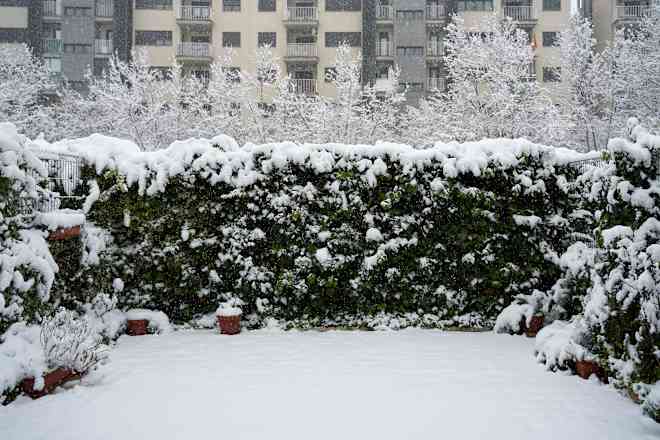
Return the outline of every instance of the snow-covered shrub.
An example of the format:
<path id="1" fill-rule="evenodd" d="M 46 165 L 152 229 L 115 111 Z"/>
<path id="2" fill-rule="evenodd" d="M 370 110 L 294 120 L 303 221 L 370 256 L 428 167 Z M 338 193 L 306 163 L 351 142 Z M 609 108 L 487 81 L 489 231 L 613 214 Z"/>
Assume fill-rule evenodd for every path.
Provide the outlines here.
<path id="1" fill-rule="evenodd" d="M 40 327 L 35 325 L 27 325 L 23 323 L 14 323 L 0 337 L 0 404 L 7 403 L 15 398 L 18 393 L 15 389 L 18 383 L 28 377 L 40 378 L 47 370 L 46 358 L 40 340 Z"/>
<path id="2" fill-rule="evenodd" d="M 572 368 L 577 360 L 590 360 L 594 357 L 584 345 L 588 342 L 587 331 L 581 319 L 577 318 L 570 322 L 560 321 L 555 321 L 540 330 L 537 335 L 535 341 L 535 349 L 537 360 L 551 370 Z"/>
<path id="3" fill-rule="evenodd" d="M 92 326 L 86 317 L 80 318 L 75 312 L 60 308 L 54 315 L 43 320 L 40 337 L 48 367 L 52 369 L 59 368 L 66 368 L 81 373 L 87 372 L 99 362 L 101 353 L 100 344 Z"/>
<path id="4" fill-rule="evenodd" d="M 647 394 L 644 399 L 643 408 L 644 412 L 656 421 L 660 423 L 660 380 L 653 385 Z"/>

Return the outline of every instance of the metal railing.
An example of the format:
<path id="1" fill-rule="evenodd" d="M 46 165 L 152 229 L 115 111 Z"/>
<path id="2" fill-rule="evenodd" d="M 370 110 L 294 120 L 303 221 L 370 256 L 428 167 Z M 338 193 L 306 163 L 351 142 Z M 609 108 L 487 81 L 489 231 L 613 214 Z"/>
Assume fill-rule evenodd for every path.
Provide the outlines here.
<path id="1" fill-rule="evenodd" d="M 376 47 L 376 56 L 383 57 L 390 57 L 394 56 L 394 51 L 393 44 L 390 42 L 377 42 Z"/>
<path id="2" fill-rule="evenodd" d="M 642 18 L 648 16 L 652 12 L 652 7 L 648 5 L 617 5 L 616 8 L 616 17 L 619 19 L 633 19 Z"/>
<path id="3" fill-rule="evenodd" d="M 579 174 L 583 174 L 585 172 L 590 169 L 597 168 L 603 168 L 608 166 L 612 164 L 612 161 L 605 160 L 600 158 L 593 158 L 591 159 L 586 159 L 575 161 L 568 163 L 568 165 L 576 170 Z"/>
<path id="4" fill-rule="evenodd" d="M 509 6 L 505 5 L 503 8 L 505 17 L 509 17 L 515 21 L 527 21 L 536 19 L 533 5 L 521 6 Z"/>
<path id="5" fill-rule="evenodd" d="M 446 4 L 433 4 L 431 5 L 427 5 L 426 12 L 427 19 L 436 20 L 447 19 L 447 13 L 448 9 Z"/>
<path id="6" fill-rule="evenodd" d="M 318 8 L 314 7 L 287 7 L 285 10 L 285 17 L 286 21 L 299 22 L 318 21 Z"/>
<path id="7" fill-rule="evenodd" d="M 182 5 L 178 10 L 177 19 L 181 20 L 196 21 L 209 21 L 211 16 L 211 8 L 208 6 L 198 6 Z"/>
<path id="8" fill-rule="evenodd" d="M 447 82 L 446 84 L 446 78 L 442 77 L 429 77 L 428 80 L 428 90 L 446 91 Z"/>
<path id="9" fill-rule="evenodd" d="M 60 39 L 43 39 L 43 49 L 44 53 L 49 54 L 57 54 L 63 52 L 63 41 Z"/>
<path id="10" fill-rule="evenodd" d="M 317 44 L 313 43 L 291 43 L 287 45 L 287 57 L 297 57 L 301 58 L 310 57 L 318 57 L 318 48 Z"/>
<path id="11" fill-rule="evenodd" d="M 94 45 L 96 54 L 108 54 L 106 55 L 112 54 L 113 50 L 113 41 L 111 40 L 96 39 Z"/>
<path id="12" fill-rule="evenodd" d="M 182 42 L 177 45 L 177 56 L 196 57 L 210 57 L 211 52 L 210 47 L 210 43 L 198 42 Z"/>
<path id="13" fill-rule="evenodd" d="M 114 6 L 112 0 L 97 0 L 95 9 L 95 13 L 96 17 L 101 17 L 108 18 L 113 17 L 114 11 Z"/>
<path id="14" fill-rule="evenodd" d="M 437 40 L 435 41 L 429 41 L 427 45 L 427 56 L 439 57 L 444 55 L 444 46 L 442 42 Z"/>
<path id="15" fill-rule="evenodd" d="M 394 10 L 393 6 L 383 5 L 377 5 L 376 10 L 376 19 L 379 20 L 393 20 L 394 14 Z"/>
<path id="16" fill-rule="evenodd" d="M 317 90 L 317 81 L 314 79 L 291 79 L 291 85 L 294 92 L 300 94 L 316 94 Z"/>
<path id="17" fill-rule="evenodd" d="M 43 0 L 43 10 L 42 15 L 45 17 L 58 17 L 62 16 L 62 5 L 60 0 Z"/>

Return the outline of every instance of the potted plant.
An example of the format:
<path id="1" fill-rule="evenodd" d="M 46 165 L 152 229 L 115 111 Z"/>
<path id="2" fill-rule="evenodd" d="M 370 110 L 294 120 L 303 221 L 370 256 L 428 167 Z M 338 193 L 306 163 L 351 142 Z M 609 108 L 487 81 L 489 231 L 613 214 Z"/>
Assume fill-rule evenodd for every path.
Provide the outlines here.
<path id="1" fill-rule="evenodd" d="M 537 333 L 540 331 L 544 324 L 544 315 L 541 313 L 535 313 L 531 318 L 529 325 L 526 325 L 525 331 L 526 337 L 536 337 Z"/>
<path id="2" fill-rule="evenodd" d="M 44 352 L 46 363 L 49 371 L 40 378 L 31 377 L 23 380 L 21 386 L 23 392 L 33 398 L 39 398 L 52 392 L 59 386 L 73 380 L 79 379 L 96 365 L 100 359 L 102 351 L 87 318 L 79 319 L 75 313 L 61 308 L 53 317 L 44 319 L 41 330 L 41 342 Z"/>
<path id="3" fill-rule="evenodd" d="M 148 333 L 165 333 L 172 330 L 169 320 L 166 314 L 160 311 L 145 309 L 131 309 L 126 312 L 127 332 L 129 335 L 134 336 L 146 335 Z"/>
<path id="4" fill-rule="evenodd" d="M 231 300 L 221 304 L 217 310 L 216 315 L 220 332 L 223 334 L 232 335 L 240 333 L 241 329 L 241 325 L 240 323 L 242 312 L 240 306 L 243 303 L 239 300 Z"/>
<path id="5" fill-rule="evenodd" d="M 575 361 L 575 371 L 577 375 L 583 379 L 587 379 L 593 374 L 597 376 L 603 383 L 608 383 L 608 379 L 606 374 L 603 368 L 594 360 L 585 359 Z"/>

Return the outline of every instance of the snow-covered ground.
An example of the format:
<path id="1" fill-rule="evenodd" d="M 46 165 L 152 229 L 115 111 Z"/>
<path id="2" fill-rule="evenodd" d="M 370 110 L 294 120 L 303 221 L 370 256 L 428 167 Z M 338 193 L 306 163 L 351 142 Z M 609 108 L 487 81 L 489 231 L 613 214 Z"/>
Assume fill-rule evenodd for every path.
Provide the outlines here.
<path id="1" fill-rule="evenodd" d="M 245 332 L 238 336 L 223 336 L 211 331 L 181 331 L 160 336 L 122 337 L 107 363 L 82 384 L 35 401 L 23 397 L 8 407 L 0 407 L 0 438 L 9 440 L 170 439 L 188 440 L 209 438 L 294 440 L 353 439 L 493 439 L 512 440 L 577 439 L 640 440 L 660 438 L 660 425 L 643 416 L 639 407 L 607 386 L 570 376 L 546 372 L 534 359 L 532 339 L 487 333 L 450 333 L 438 331 L 408 330 L 395 332 Z"/>

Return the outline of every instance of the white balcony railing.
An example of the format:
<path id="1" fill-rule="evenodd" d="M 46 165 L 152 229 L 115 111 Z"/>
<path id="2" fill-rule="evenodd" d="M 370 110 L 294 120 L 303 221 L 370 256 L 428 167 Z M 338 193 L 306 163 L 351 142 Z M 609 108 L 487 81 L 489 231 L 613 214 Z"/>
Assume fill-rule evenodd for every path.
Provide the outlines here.
<path id="1" fill-rule="evenodd" d="M 210 47 L 210 43 L 200 42 L 182 42 L 177 45 L 177 56 L 206 58 L 210 57 L 211 52 Z"/>
<path id="2" fill-rule="evenodd" d="M 58 17 L 62 16 L 62 5 L 60 0 L 43 0 L 43 11 L 42 13 L 44 17 Z"/>
<path id="3" fill-rule="evenodd" d="M 383 5 L 377 5 L 376 12 L 376 19 L 379 20 L 392 20 L 394 15 L 394 10 L 393 6 Z"/>
<path id="4" fill-rule="evenodd" d="M 287 57 L 305 58 L 308 57 L 318 57 L 318 46 L 314 43 L 291 43 L 287 45 Z"/>
<path id="5" fill-rule="evenodd" d="M 390 57 L 394 56 L 394 51 L 392 42 L 382 41 L 381 42 L 377 42 L 376 47 L 376 56 L 381 57 Z"/>
<path id="6" fill-rule="evenodd" d="M 652 9 L 649 5 L 628 5 L 630 6 L 622 5 L 617 5 L 616 8 L 616 17 L 619 19 L 634 19 L 641 18 L 645 17 L 649 15 Z"/>
<path id="7" fill-rule="evenodd" d="M 113 1 L 111 0 L 97 0 L 95 9 L 95 13 L 96 17 L 101 17 L 108 18 L 113 17 L 114 10 Z"/>
<path id="8" fill-rule="evenodd" d="M 314 7 L 289 7 L 285 9 L 285 19 L 288 21 L 297 22 L 301 22 L 318 21 L 318 8 Z"/>
<path id="9" fill-rule="evenodd" d="M 444 54 L 444 46 L 441 41 L 440 41 L 434 40 L 436 41 L 428 41 L 427 48 L 427 56 L 438 57 L 443 56 Z"/>
<path id="10" fill-rule="evenodd" d="M 527 21 L 535 19 L 534 7 L 532 5 L 522 6 L 505 6 L 503 7 L 504 11 L 504 16 L 512 19 L 515 21 Z"/>
<path id="11" fill-rule="evenodd" d="M 437 20 L 447 18 L 447 8 L 445 4 L 433 4 L 431 5 L 427 5 L 427 11 L 426 9 L 427 19 Z"/>
<path id="12" fill-rule="evenodd" d="M 47 54 L 51 54 L 62 53 L 63 49 L 63 43 L 61 39 L 43 39 L 43 51 Z"/>
<path id="13" fill-rule="evenodd" d="M 317 83 L 315 79 L 291 79 L 291 85 L 294 92 L 300 94 L 316 94 L 317 90 Z"/>
<path id="14" fill-rule="evenodd" d="M 446 79 L 442 77 L 429 77 L 428 80 L 428 90 L 446 91 Z"/>
<path id="15" fill-rule="evenodd" d="M 96 54 L 101 54 L 108 55 L 112 54 L 113 50 L 113 41 L 111 40 L 96 39 L 94 45 Z"/>
<path id="16" fill-rule="evenodd" d="M 181 20 L 196 21 L 206 21 L 210 20 L 211 14 L 211 8 L 208 6 L 196 6 L 182 5 L 178 10 L 178 14 L 177 18 Z"/>

